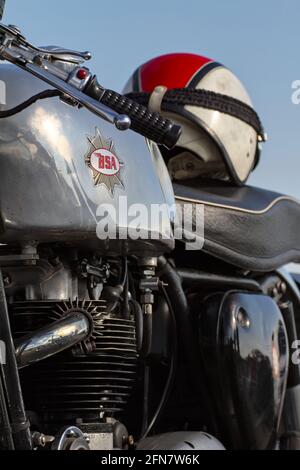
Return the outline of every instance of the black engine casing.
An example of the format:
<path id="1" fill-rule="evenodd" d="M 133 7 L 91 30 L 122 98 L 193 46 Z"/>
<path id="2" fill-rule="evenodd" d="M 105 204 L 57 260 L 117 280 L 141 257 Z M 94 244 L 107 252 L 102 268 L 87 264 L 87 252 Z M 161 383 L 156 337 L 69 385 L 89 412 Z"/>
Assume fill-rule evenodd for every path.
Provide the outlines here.
<path id="1" fill-rule="evenodd" d="M 286 387 L 289 355 L 287 333 L 279 307 L 270 297 L 260 294 L 231 291 L 226 293 L 214 294 L 205 299 L 200 319 L 200 339 L 203 355 L 203 360 L 210 390 L 213 395 L 222 434 L 226 448 L 259 449 L 266 449 L 274 447 L 276 430 L 278 429 Z"/>

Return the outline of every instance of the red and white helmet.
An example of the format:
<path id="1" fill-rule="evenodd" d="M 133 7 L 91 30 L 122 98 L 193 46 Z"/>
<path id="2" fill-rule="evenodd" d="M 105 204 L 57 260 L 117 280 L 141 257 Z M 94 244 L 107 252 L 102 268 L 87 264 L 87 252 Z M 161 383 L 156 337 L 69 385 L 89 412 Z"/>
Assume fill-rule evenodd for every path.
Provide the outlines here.
<path id="1" fill-rule="evenodd" d="M 171 151 L 162 150 L 167 162 L 169 171 L 173 179 L 181 180 L 199 176 L 230 180 L 238 184 L 244 183 L 258 162 L 260 150 L 260 142 L 265 140 L 264 132 L 258 116 L 254 110 L 248 94 L 238 78 L 229 70 L 221 64 L 202 56 L 184 53 L 175 53 L 157 57 L 140 66 L 131 77 L 124 90 L 131 98 L 147 106 L 153 111 L 159 112 L 182 126 L 182 134 L 176 147 Z"/>

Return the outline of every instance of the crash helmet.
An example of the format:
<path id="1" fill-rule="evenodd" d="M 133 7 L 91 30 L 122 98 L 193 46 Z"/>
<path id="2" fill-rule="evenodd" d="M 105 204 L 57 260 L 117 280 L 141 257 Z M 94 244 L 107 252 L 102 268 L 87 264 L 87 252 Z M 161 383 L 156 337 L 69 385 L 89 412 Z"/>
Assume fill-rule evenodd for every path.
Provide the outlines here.
<path id="1" fill-rule="evenodd" d="M 266 138 L 261 122 L 252 105 L 249 95 L 239 79 L 225 66 L 206 57 L 189 53 L 173 53 L 154 58 L 140 66 L 132 75 L 126 85 L 124 91 L 129 97 L 181 125 L 182 131 L 180 139 L 172 150 L 161 148 L 171 176 L 173 180 L 182 180 L 199 177 L 229 180 L 237 184 L 244 184 L 259 161 L 261 144 Z"/>

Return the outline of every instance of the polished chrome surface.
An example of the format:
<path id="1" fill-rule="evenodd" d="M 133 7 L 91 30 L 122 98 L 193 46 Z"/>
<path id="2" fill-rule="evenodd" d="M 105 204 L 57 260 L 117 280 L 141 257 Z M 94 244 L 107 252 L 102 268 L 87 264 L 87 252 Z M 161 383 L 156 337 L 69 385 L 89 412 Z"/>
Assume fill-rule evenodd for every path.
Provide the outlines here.
<path id="1" fill-rule="evenodd" d="M 126 115 L 118 115 L 115 119 L 115 125 L 118 130 L 122 131 L 127 130 L 129 129 L 131 125 L 131 121 L 129 117 Z"/>
<path id="2" fill-rule="evenodd" d="M 30 73 L 34 76 L 42 80 L 51 86 L 55 88 L 74 100 L 77 105 L 82 105 L 91 112 L 110 123 L 115 124 L 119 117 L 119 114 L 101 103 L 84 94 L 73 86 L 63 80 L 67 80 L 64 69 L 56 66 L 50 63 L 45 67 L 42 68 L 34 63 L 14 61 L 13 56 L 7 53 L 2 55 L 5 59 L 16 64 L 17 66 Z M 129 125 L 125 130 L 129 128 L 131 123 Z"/>
<path id="3" fill-rule="evenodd" d="M 65 94 L 76 101 L 76 104 L 80 104 L 93 113 L 97 116 L 103 119 L 112 124 L 115 124 L 119 118 L 119 114 L 114 111 L 110 108 L 88 96 L 83 94 L 80 90 L 78 90 L 71 85 L 65 82 L 59 78 L 53 75 L 49 75 L 48 70 L 43 70 L 38 66 L 34 64 L 26 64 L 26 66 L 20 65 L 21 68 L 28 71 L 33 75 L 41 79 L 47 83 Z M 122 130 L 127 130 L 130 126 L 131 122 L 129 122 L 129 126 Z"/>
<path id="4" fill-rule="evenodd" d="M 83 52 L 76 51 L 57 47 L 56 46 L 40 48 L 41 47 L 34 47 L 31 43 L 30 47 L 39 53 L 48 56 L 50 55 L 52 59 L 57 59 L 78 64 L 83 63 L 83 62 L 91 59 L 92 57 L 91 53 L 87 51 Z"/>
<path id="5" fill-rule="evenodd" d="M 160 152 L 155 144 L 147 145 L 144 138 L 131 131 L 124 133 L 120 132 L 84 109 L 78 109 L 64 103 L 57 97 L 38 102 L 21 113 L 9 118 L 1 119 L 0 134 L 0 190 L 1 210 L 0 243 L 34 240 L 38 242 L 65 241 L 86 244 L 87 240 L 94 243 L 95 247 L 106 253 L 110 251 L 117 254 L 126 252 L 161 253 L 173 248 L 173 240 L 161 240 L 161 227 L 157 224 L 148 222 L 145 230 L 158 235 L 157 240 L 112 240 L 109 232 L 107 240 L 99 240 L 96 231 L 99 220 L 99 211 L 105 203 L 112 205 L 118 214 L 120 198 L 126 196 L 128 207 L 141 202 L 150 213 L 151 204 L 171 206 L 175 202 L 171 182 Z M 86 164 L 85 156 L 89 148 L 88 138 L 95 135 L 95 128 L 99 129 L 104 138 L 113 140 L 118 157 L 125 164 L 122 168 L 122 180 L 124 187 L 117 187 L 113 197 L 104 186 L 95 186 L 91 171 Z M 13 107 L 45 89 L 44 83 L 10 64 L 2 64 L 0 68 L 0 79 L 5 84 L 6 96 L 6 105 L 1 109 L 8 109 Z M 163 219 L 162 229 L 170 228 L 170 219 Z"/>
<path id="6" fill-rule="evenodd" d="M 20 369 L 45 359 L 74 346 L 80 342 L 86 339 L 90 332 L 91 328 L 90 322 L 86 315 L 80 312 L 71 312 L 63 318 L 36 331 L 24 338 L 20 338 L 15 344 L 16 350 L 16 356 L 18 368 Z"/>

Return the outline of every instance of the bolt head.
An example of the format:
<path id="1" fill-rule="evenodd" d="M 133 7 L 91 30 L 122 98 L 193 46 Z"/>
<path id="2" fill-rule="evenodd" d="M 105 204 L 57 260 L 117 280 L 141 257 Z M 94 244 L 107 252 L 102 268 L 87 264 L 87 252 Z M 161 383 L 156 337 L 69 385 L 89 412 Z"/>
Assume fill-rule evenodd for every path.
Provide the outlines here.
<path id="1" fill-rule="evenodd" d="M 131 126 L 131 119 L 126 115 L 119 115 L 115 120 L 115 125 L 118 130 L 123 131 L 128 130 Z"/>

